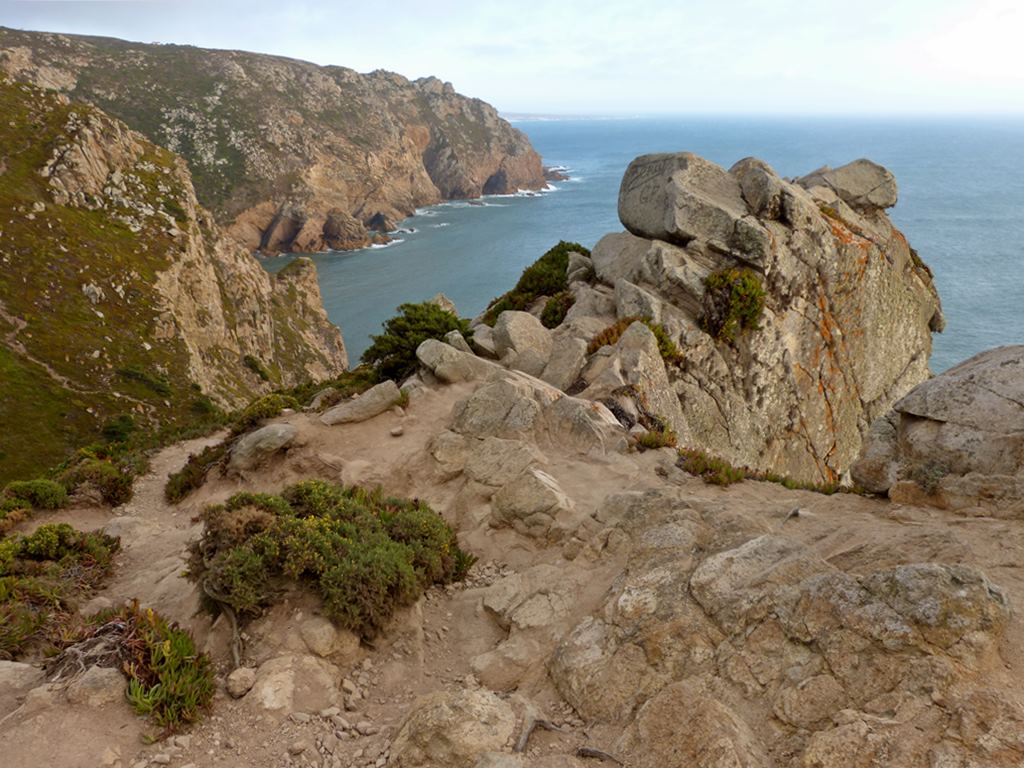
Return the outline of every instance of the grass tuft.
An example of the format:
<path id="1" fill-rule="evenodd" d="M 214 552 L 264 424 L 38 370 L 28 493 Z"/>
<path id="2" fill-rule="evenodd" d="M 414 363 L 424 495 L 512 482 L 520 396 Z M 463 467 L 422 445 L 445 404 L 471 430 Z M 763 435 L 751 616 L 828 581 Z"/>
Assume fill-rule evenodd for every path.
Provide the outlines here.
<path id="1" fill-rule="evenodd" d="M 761 278 L 752 270 L 745 268 L 729 268 L 709 274 L 705 281 L 705 292 L 702 304 L 702 312 L 699 322 L 702 329 L 717 340 L 732 343 L 744 331 L 759 329 L 759 321 L 764 309 L 765 293 Z"/>

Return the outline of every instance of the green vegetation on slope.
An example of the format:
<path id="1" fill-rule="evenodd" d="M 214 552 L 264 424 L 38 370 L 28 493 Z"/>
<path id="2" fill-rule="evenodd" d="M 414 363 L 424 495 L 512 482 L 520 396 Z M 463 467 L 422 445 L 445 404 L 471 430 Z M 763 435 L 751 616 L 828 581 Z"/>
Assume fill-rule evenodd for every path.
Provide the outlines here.
<path id="1" fill-rule="evenodd" d="M 372 639 L 397 608 L 413 603 L 428 585 L 462 579 L 474 560 L 458 547 L 453 530 L 423 502 L 384 497 L 379 491 L 346 488 L 320 481 L 306 481 L 287 488 L 280 496 L 242 493 L 203 512 L 205 527 L 202 538 L 192 546 L 189 574 L 212 600 L 242 615 L 252 615 L 273 600 L 276 593 L 290 582 L 298 582 L 313 588 L 323 600 L 325 614 L 337 624 Z"/>
<path id="2" fill-rule="evenodd" d="M 510 310 L 525 311 L 541 296 L 553 297 L 568 289 L 567 275 L 568 255 L 573 251 L 589 257 L 590 251 L 576 242 L 560 241 L 537 260 L 525 269 L 515 287 L 510 291 L 492 301 L 484 315 L 483 322 L 493 326 L 501 312 Z"/>
<path id="3" fill-rule="evenodd" d="M 373 368 L 379 380 L 393 379 L 399 381 L 415 372 L 419 366 L 416 350 L 422 342 L 428 339 L 443 340 L 446 334 L 454 330 L 458 331 L 468 339 L 473 335 L 468 322 L 432 302 L 402 304 L 397 309 L 399 314 L 383 323 L 384 333 L 372 336 L 373 343 L 363 354 L 362 361 Z"/>

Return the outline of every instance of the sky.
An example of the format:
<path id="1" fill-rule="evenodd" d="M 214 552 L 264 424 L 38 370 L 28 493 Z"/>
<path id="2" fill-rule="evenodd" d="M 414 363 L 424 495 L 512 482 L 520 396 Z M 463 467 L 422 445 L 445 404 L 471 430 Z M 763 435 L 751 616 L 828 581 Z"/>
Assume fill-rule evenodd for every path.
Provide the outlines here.
<path id="1" fill-rule="evenodd" d="M 94 1 L 0 0 L 0 26 L 272 53 L 366 71 L 385 68 L 412 78 L 430 75 L 452 82 L 459 92 L 487 100 L 506 113 L 630 115 L 651 114 L 1024 114 L 1024 0 L 634 0 L 630 2 L 591 0 L 403 0 L 298 2 L 253 0 Z"/>

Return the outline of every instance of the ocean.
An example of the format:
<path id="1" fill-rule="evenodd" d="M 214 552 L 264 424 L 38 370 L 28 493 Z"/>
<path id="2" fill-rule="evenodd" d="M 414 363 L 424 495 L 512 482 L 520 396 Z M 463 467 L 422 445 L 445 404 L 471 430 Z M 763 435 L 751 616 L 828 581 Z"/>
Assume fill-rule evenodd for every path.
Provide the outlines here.
<path id="1" fill-rule="evenodd" d="M 899 185 L 899 203 L 889 214 L 934 272 L 947 320 L 946 332 L 935 336 L 931 367 L 938 373 L 986 348 L 1024 340 L 1024 120 L 965 118 L 934 119 L 718 118 L 684 118 L 523 120 L 518 122 L 548 166 L 565 166 L 571 178 L 538 195 L 498 196 L 470 202 L 453 202 L 427 208 L 401 223 L 393 244 L 353 252 L 315 254 L 325 306 L 332 321 L 341 326 L 353 365 L 400 303 L 427 299 L 441 291 L 452 299 L 463 316 L 476 316 L 492 299 L 512 287 L 523 269 L 559 240 L 576 241 L 590 247 L 606 233 L 621 230 L 616 211 L 618 186 L 625 168 L 635 156 L 649 152 L 692 151 L 728 168 L 735 161 L 751 154 L 767 161 L 783 176 L 799 176 L 826 164 L 835 166 L 865 156 L 892 169 Z M 264 260 L 271 272 L 283 267 L 291 256 Z"/>

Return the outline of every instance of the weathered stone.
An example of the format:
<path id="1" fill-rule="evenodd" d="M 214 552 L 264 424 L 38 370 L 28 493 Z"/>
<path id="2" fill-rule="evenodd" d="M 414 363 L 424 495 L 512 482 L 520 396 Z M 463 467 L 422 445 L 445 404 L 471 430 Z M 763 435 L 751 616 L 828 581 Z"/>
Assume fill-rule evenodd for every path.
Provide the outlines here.
<path id="1" fill-rule="evenodd" d="M 438 292 L 434 297 L 429 300 L 429 302 L 454 315 L 457 317 L 458 313 L 455 303 L 442 292 Z"/>
<path id="2" fill-rule="evenodd" d="M 255 469 L 277 453 L 288 448 L 295 440 L 298 434 L 297 428 L 293 425 L 280 423 L 267 425 L 241 437 L 234 445 L 231 450 L 228 466 L 231 471 L 238 472 Z"/>
<path id="3" fill-rule="evenodd" d="M 528 352 L 534 353 L 530 358 L 533 369 L 539 361 L 541 371 L 550 356 L 552 345 L 551 331 L 543 326 L 539 320 L 528 312 L 506 311 L 500 314 L 494 326 L 494 342 L 497 355 L 503 362 L 514 363 L 516 359 Z M 540 374 L 540 371 L 527 370 L 532 375 Z"/>
<path id="4" fill-rule="evenodd" d="M 468 354 L 473 354 L 473 351 L 463 335 L 457 330 L 452 330 L 445 335 L 445 342 L 457 349 Z"/>
<path id="5" fill-rule="evenodd" d="M 511 706 L 489 691 L 479 690 L 459 690 L 454 692 L 440 691 L 419 698 L 398 731 L 391 748 L 391 763 L 400 768 L 432 768 L 439 765 L 448 768 L 473 768 L 479 758 L 486 753 L 501 750 L 512 736 L 516 725 L 516 719 Z"/>
<path id="6" fill-rule="evenodd" d="M 667 687 L 644 705 L 618 743 L 618 752 L 631 758 L 629 764 L 641 768 L 690 768 L 697 765 L 706 768 L 766 768 L 771 764 L 748 725 L 724 704 L 705 694 L 696 684 L 681 682 Z"/>
<path id="7" fill-rule="evenodd" d="M 0 660 L 0 720 L 17 706 L 17 701 L 32 689 L 43 684 L 45 677 L 41 670 L 29 664 L 5 660 Z"/>
<path id="8" fill-rule="evenodd" d="M 859 159 L 835 169 L 825 166 L 797 180 L 798 184 L 809 189 L 816 186 L 825 186 L 834 190 L 837 195 L 852 208 L 859 211 L 871 212 L 896 206 L 898 195 L 896 182 L 892 173 L 883 167 L 867 159 Z"/>
<path id="9" fill-rule="evenodd" d="M 451 431 L 445 430 L 433 438 L 428 448 L 430 455 L 437 463 L 441 481 L 448 480 L 463 472 L 469 457 L 471 439 Z"/>
<path id="10" fill-rule="evenodd" d="M 495 487 L 504 486 L 531 465 L 544 463 L 545 457 L 535 445 L 519 440 L 510 440 L 489 436 L 480 441 L 476 441 L 469 453 L 465 468 L 466 475 L 478 482 Z"/>
<path id="11" fill-rule="evenodd" d="M 615 284 L 616 313 L 620 320 L 631 317 L 640 318 L 648 318 L 656 322 L 660 322 L 662 318 L 662 301 L 651 293 L 624 279 L 619 279 Z"/>
<path id="12" fill-rule="evenodd" d="M 388 380 L 374 386 L 365 392 L 330 409 L 323 414 L 321 418 L 322 423 L 329 426 L 339 424 L 365 421 L 390 409 L 400 399 L 400 393 L 394 381 Z"/>
<path id="13" fill-rule="evenodd" d="M 227 677 L 226 686 L 227 691 L 232 698 L 240 698 L 246 695 L 252 688 L 256 681 L 256 670 L 250 667 L 239 667 L 231 672 Z"/>
<path id="14" fill-rule="evenodd" d="M 341 677 L 337 667 L 317 657 L 308 655 L 285 655 L 271 659 L 260 666 L 256 672 L 256 680 L 246 701 L 254 702 L 264 709 L 284 714 L 296 711 L 318 711 L 334 704 L 340 695 L 334 682 Z"/>
<path id="15" fill-rule="evenodd" d="M 920 499 L 947 507 L 1009 505 L 1021 500 L 1024 482 L 1024 346 L 1006 346 L 984 352 L 921 384 L 896 403 L 890 415 L 873 423 L 860 457 L 852 469 L 853 478 L 869 490 L 882 493 L 896 487 L 897 479 L 909 480 L 925 490 Z"/>
<path id="16" fill-rule="evenodd" d="M 476 437 L 493 436 L 515 438 L 532 433 L 542 409 L 530 387 L 505 379 L 484 383 L 470 396 L 456 404 L 453 413 L 452 427 L 455 432 Z"/>
<path id="17" fill-rule="evenodd" d="M 555 338 L 549 360 L 540 375 L 542 380 L 563 391 L 567 389 L 576 382 L 586 362 L 587 342 L 580 338 L 566 335 L 562 335 Z"/>
<path id="18" fill-rule="evenodd" d="M 476 353 L 484 357 L 491 359 L 497 359 L 498 355 L 493 335 L 493 328 L 484 324 L 479 324 L 473 327 L 473 335 L 471 338 L 471 344 Z"/>
<path id="19" fill-rule="evenodd" d="M 510 526 L 523 535 L 539 538 L 550 537 L 558 540 L 564 533 L 558 525 L 560 516 L 573 510 L 573 503 L 562 490 L 555 479 L 541 470 L 531 468 L 526 470 L 496 493 L 492 501 L 492 516 L 496 524 Z"/>
<path id="20" fill-rule="evenodd" d="M 84 705 L 90 707 L 98 707 L 105 704 L 123 701 L 125 696 L 126 682 L 123 674 L 117 668 L 92 666 L 68 685 L 67 692 L 67 698 L 70 703 Z"/>
<path id="21" fill-rule="evenodd" d="M 443 382 L 452 383 L 481 379 L 493 374 L 498 366 L 449 344 L 432 339 L 428 339 L 421 343 L 416 352 L 419 361 Z"/>
<path id="22" fill-rule="evenodd" d="M 740 185 L 742 195 L 753 213 L 760 218 L 775 220 L 781 216 L 783 207 L 783 185 L 781 180 L 768 164 L 756 158 L 749 157 L 739 161 L 729 169 L 729 173 L 737 179 Z"/>
<path id="23" fill-rule="evenodd" d="M 330 657 L 337 646 L 337 631 L 333 623 L 324 617 L 313 617 L 302 622 L 299 628 L 300 636 L 310 651 L 321 657 Z"/>
<path id="24" fill-rule="evenodd" d="M 567 272 L 567 282 L 570 283 L 580 280 L 586 280 L 592 277 L 594 271 L 592 260 L 588 257 L 578 252 L 573 251 L 568 254 Z"/>

